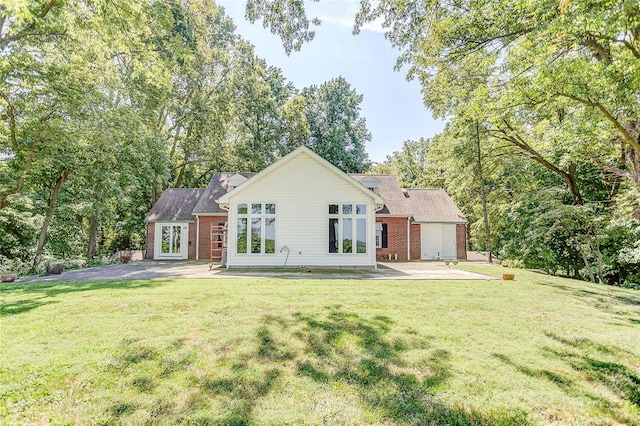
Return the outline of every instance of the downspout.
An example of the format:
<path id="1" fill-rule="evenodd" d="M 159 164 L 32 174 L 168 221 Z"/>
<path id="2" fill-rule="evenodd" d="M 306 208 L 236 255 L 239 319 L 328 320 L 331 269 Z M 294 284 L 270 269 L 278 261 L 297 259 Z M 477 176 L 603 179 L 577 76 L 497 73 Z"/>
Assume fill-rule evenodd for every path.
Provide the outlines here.
<path id="1" fill-rule="evenodd" d="M 409 261 L 411 260 L 410 255 L 410 225 L 411 217 L 408 217 L 407 220 L 407 260 Z"/>
<path id="2" fill-rule="evenodd" d="M 195 259 L 198 260 L 199 260 L 199 240 L 200 236 L 199 227 L 199 217 L 198 215 L 194 215 L 196 216 L 196 254 Z"/>

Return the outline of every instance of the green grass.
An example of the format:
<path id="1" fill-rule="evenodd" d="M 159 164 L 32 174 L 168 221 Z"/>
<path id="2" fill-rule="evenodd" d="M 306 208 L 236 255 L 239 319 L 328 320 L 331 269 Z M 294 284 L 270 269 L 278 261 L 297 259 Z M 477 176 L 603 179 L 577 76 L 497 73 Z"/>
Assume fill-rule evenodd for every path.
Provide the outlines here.
<path id="1" fill-rule="evenodd" d="M 157 280 L 3 285 L 1 310 L 0 423 L 103 424 L 431 424 L 452 425 L 489 424 L 640 424 L 640 292 L 606 287 L 516 270 L 516 281 L 409 281 L 232 279 L 226 280 Z M 499 267 L 464 267 L 494 275 L 502 273 Z"/>

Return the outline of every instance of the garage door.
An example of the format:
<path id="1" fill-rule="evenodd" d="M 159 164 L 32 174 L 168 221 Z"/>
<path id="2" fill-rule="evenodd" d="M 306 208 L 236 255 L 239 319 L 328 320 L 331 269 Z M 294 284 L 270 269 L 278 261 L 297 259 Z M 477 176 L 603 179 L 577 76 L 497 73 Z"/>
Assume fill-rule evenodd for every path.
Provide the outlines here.
<path id="1" fill-rule="evenodd" d="M 436 224 L 430 223 L 428 224 L 421 224 L 421 259 L 454 259 L 457 257 L 456 248 L 456 228 L 455 224 Z"/>

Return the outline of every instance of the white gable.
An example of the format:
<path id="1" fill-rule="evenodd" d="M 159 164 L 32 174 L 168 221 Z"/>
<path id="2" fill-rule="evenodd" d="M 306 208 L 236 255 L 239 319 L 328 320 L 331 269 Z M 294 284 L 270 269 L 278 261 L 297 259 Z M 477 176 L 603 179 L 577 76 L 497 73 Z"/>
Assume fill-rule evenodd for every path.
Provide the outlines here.
<path id="1" fill-rule="evenodd" d="M 280 161 L 266 173 L 254 176 L 241 186 L 220 197 L 219 201 L 229 208 L 228 267 L 256 266 L 376 266 L 375 237 L 375 210 L 381 198 L 347 175 L 330 167 L 307 150 L 300 150 L 286 161 Z M 275 253 L 237 253 L 237 226 L 240 208 L 244 215 L 255 205 L 275 205 Z M 365 214 L 351 217 L 366 220 L 366 253 L 329 253 L 330 220 L 329 205 L 351 205 Z M 340 224 L 343 219 L 340 211 Z"/>
<path id="2" fill-rule="evenodd" d="M 368 193 L 368 196 L 372 197 L 377 208 L 381 208 L 385 201 L 378 195 L 368 191 L 359 182 L 352 178 L 305 146 L 301 146 L 288 154 L 259 173 L 247 180 L 246 184 L 234 189 L 223 195 L 216 201 L 221 207 L 226 208 L 231 197 L 238 193 L 246 190 L 277 170 L 281 169 L 284 165 L 301 157 L 305 157 L 309 161 L 316 163 L 317 166 L 325 168 L 329 173 L 342 180 L 358 190 Z"/>
<path id="3" fill-rule="evenodd" d="M 247 180 L 248 179 L 244 176 L 240 174 L 235 174 L 229 178 L 228 181 L 228 187 L 233 188 L 239 186 Z"/>

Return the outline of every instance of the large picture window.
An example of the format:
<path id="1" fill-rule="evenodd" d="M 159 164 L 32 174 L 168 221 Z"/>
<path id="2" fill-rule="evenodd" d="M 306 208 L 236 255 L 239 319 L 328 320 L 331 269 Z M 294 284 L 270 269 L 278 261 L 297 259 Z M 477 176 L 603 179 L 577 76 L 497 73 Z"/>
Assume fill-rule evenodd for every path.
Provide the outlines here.
<path id="1" fill-rule="evenodd" d="M 353 204 L 349 203 L 339 204 L 328 204 L 328 252 L 348 254 L 357 253 L 367 253 L 367 233 L 366 204 Z"/>
<path id="2" fill-rule="evenodd" d="M 273 203 L 239 203 L 237 206 L 237 253 L 242 254 L 248 253 L 255 254 L 275 254 L 275 223 L 276 205 Z"/>

